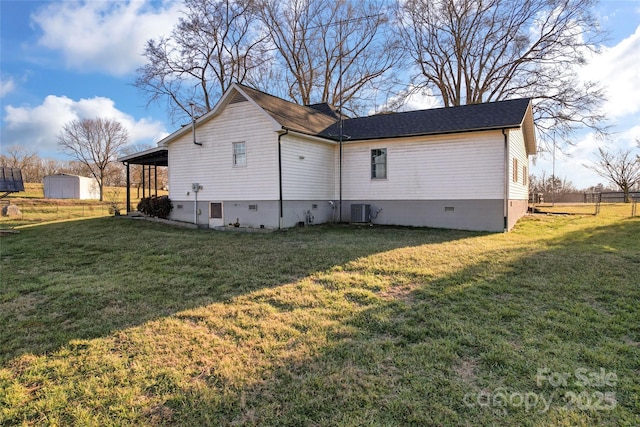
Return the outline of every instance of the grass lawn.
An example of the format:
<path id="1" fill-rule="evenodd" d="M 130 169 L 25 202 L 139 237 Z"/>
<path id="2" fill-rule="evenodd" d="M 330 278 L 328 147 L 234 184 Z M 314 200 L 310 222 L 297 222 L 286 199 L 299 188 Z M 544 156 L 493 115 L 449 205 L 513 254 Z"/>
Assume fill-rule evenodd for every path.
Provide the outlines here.
<path id="1" fill-rule="evenodd" d="M 271 425 L 276 426 L 449 425 L 640 425 L 640 218 L 630 218 L 627 205 L 603 206 L 599 216 L 534 215 L 521 220 L 512 233 L 498 234 L 428 229 L 321 226 L 263 234 L 180 229 L 149 222 L 110 217 L 26 227 L 18 234 L 0 237 L 0 425 Z"/>
<path id="2" fill-rule="evenodd" d="M 13 193 L 3 201 L 17 206 L 20 210 L 20 215 L 14 216 L 0 216 L 0 230 L 8 229 L 46 222 L 113 215 L 113 205 L 117 206 L 123 214 L 126 210 L 126 188 L 118 187 L 105 187 L 104 202 L 96 200 L 60 199 L 44 199 L 43 183 L 25 183 L 25 191 Z M 141 192 L 132 187 L 130 195 L 132 208 L 135 208 L 140 200 Z M 157 195 L 166 195 L 167 191 L 159 191 Z"/>

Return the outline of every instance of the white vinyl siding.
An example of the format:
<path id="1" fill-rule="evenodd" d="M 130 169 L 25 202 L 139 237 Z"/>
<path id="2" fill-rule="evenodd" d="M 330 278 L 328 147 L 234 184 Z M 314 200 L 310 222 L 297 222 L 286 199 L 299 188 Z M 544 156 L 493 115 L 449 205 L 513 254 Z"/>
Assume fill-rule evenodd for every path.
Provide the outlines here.
<path id="1" fill-rule="evenodd" d="M 468 133 L 376 141 L 345 143 L 343 165 L 343 200 L 424 200 L 471 199 L 504 199 L 504 138 L 500 130 Z M 371 149 L 387 148 L 387 180 L 371 179 Z"/>
<path id="2" fill-rule="evenodd" d="M 510 158 L 509 167 L 510 167 L 509 174 L 509 199 L 514 200 L 528 200 L 528 177 L 525 176 L 528 170 L 528 157 L 526 152 L 522 130 L 518 129 L 513 129 L 508 131 L 509 143 L 509 154 Z M 517 169 L 514 171 L 514 166 Z"/>
<path id="3" fill-rule="evenodd" d="M 337 145 L 330 142 L 324 142 L 298 135 L 288 134 L 281 137 L 283 200 L 331 200 L 335 199 L 334 189 L 336 172 L 334 160 L 337 153 Z"/>
<path id="4" fill-rule="evenodd" d="M 220 114 L 197 127 L 197 139 L 203 146 L 193 145 L 191 132 L 187 133 L 169 144 L 169 166 L 170 198 L 177 200 L 192 199 L 191 183 L 198 182 L 203 188 L 198 194 L 198 200 L 278 200 L 279 194 L 277 134 L 272 130 L 272 124 L 259 109 L 249 102 L 242 102 L 227 105 Z M 244 141 L 252 160 L 246 167 L 233 167 L 233 142 Z"/>

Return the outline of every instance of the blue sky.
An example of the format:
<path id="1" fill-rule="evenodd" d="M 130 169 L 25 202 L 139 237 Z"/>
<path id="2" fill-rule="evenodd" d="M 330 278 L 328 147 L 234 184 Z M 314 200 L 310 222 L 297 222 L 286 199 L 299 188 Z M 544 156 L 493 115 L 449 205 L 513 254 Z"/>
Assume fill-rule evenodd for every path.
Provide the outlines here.
<path id="1" fill-rule="evenodd" d="M 131 143 L 151 145 L 176 128 L 160 104 L 147 107 L 145 97 L 132 85 L 136 69 L 145 64 L 141 54 L 146 40 L 168 34 L 179 16 L 180 2 L 172 0 L 96 1 L 24 1 L 0 0 L 0 126 L 2 147 L 24 145 L 46 158 L 64 158 L 56 145 L 56 136 L 64 124 L 75 119 L 92 118 L 97 116 L 119 120 L 129 129 Z M 556 175 L 567 178 L 580 188 L 606 181 L 582 166 L 590 160 L 599 145 L 606 144 L 611 147 L 635 147 L 635 139 L 640 139 L 640 0 L 604 0 L 595 8 L 602 25 L 610 35 L 602 50 L 581 73 L 584 79 L 601 81 L 607 88 L 609 98 L 604 107 L 615 132 L 610 142 L 598 141 L 591 132 L 583 131 L 576 134 L 574 145 L 565 149 L 566 154 L 556 156 Z M 531 172 L 538 174 L 543 170 L 551 174 L 551 156 L 536 159 Z M 417 107 L 421 106 L 419 98 L 412 103 Z M 432 103 L 426 100 L 424 108 Z"/>

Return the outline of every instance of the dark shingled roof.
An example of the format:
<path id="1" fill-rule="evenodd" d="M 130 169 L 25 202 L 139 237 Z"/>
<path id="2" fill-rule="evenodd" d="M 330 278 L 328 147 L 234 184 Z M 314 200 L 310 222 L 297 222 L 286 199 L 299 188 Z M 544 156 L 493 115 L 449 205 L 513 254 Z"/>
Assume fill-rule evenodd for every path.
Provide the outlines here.
<path id="1" fill-rule="evenodd" d="M 348 140 L 361 140 L 423 135 L 443 134 L 470 131 L 517 127 L 521 125 L 530 102 L 529 98 L 510 100 L 479 104 L 413 111 L 400 113 L 382 114 L 366 117 L 343 120 L 343 139 Z M 339 123 L 334 123 L 319 135 L 336 140 L 339 138 Z"/>
<path id="2" fill-rule="evenodd" d="M 333 117 L 337 119 L 339 118 L 339 113 L 338 108 L 334 106 L 327 103 L 318 103 L 316 104 L 312 104 L 307 106 L 325 114 Z M 346 115 L 345 118 L 347 118 Z"/>

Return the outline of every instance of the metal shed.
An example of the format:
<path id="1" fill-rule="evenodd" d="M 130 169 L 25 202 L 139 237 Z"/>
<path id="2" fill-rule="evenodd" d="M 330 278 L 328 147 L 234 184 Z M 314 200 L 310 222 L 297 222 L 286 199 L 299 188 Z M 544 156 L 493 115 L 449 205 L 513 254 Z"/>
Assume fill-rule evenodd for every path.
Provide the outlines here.
<path id="1" fill-rule="evenodd" d="M 99 199 L 99 187 L 95 179 L 76 175 L 66 174 L 57 174 L 44 177 L 44 197 L 48 199 L 79 199 L 88 200 Z"/>

